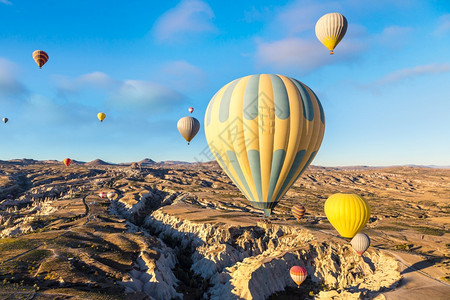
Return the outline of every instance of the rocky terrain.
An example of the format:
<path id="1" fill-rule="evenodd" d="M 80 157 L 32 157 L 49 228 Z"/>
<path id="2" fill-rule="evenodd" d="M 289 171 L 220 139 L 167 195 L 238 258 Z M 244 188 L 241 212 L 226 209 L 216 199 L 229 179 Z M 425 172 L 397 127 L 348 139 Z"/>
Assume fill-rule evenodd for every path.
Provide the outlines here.
<path id="1" fill-rule="evenodd" d="M 230 180 L 215 163 L 192 164 L 160 163 L 147 159 L 139 163 L 116 165 L 97 160 L 89 163 L 77 162 L 68 167 L 59 162 L 26 160 L 0 161 L 0 299 L 337 299 L 422 299 L 425 295 L 431 299 L 447 299 L 450 292 L 450 169 L 410 167 L 371 168 L 367 167 L 339 168 L 310 167 L 294 185 L 276 208 L 269 224 L 262 222 L 262 213 L 250 206 Z M 339 237 L 324 215 L 323 205 L 328 196 L 337 192 L 350 192 L 362 195 L 371 204 L 372 216 L 364 231 L 372 238 L 372 245 L 362 257 L 357 256 L 346 240 Z M 292 265 L 303 265 L 309 274 L 299 289 L 290 277 L 289 270 Z M 291 205 L 302 202 L 308 212 L 300 222 L 290 215 Z M 100 197 L 99 192 L 115 191 L 119 196 L 115 201 Z"/>

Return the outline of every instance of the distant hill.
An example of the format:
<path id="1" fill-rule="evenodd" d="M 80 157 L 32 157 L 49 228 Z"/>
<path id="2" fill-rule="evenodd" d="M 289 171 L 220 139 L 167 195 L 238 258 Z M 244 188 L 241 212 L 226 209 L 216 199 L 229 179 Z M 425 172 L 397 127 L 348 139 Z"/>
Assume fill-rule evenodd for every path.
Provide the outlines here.
<path id="1" fill-rule="evenodd" d="M 95 159 L 95 160 L 85 163 L 85 165 L 93 166 L 106 165 L 112 165 L 114 164 L 110 163 L 104 161 L 100 159 Z"/>
<path id="2" fill-rule="evenodd" d="M 144 165 L 152 165 L 156 163 L 154 160 L 147 158 L 144 159 L 139 162 L 139 164 Z"/>
<path id="3" fill-rule="evenodd" d="M 25 158 L 21 159 L 13 159 L 8 161 L 11 163 L 22 165 L 27 165 L 39 163 L 39 161 L 32 159 L 28 159 Z"/>
<path id="4" fill-rule="evenodd" d="M 191 164 L 193 163 L 182 161 L 175 161 L 170 160 L 166 161 L 162 161 L 160 162 L 161 164 L 174 165 L 182 165 Z"/>

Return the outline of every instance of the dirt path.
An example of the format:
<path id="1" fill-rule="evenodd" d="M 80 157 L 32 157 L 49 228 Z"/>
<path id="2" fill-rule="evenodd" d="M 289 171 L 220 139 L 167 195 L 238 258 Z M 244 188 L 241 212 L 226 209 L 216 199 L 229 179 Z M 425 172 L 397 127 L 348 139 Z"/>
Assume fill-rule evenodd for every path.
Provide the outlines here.
<path id="1" fill-rule="evenodd" d="M 386 252 L 390 254 L 399 261 L 400 270 L 403 277 L 401 285 L 396 289 L 382 294 L 387 298 L 385 299 L 400 300 L 444 300 L 450 299 L 450 284 L 445 283 L 414 267 L 416 265 L 421 264 L 420 260 L 415 262 L 414 257 L 411 255 L 402 254 L 384 250 Z"/>

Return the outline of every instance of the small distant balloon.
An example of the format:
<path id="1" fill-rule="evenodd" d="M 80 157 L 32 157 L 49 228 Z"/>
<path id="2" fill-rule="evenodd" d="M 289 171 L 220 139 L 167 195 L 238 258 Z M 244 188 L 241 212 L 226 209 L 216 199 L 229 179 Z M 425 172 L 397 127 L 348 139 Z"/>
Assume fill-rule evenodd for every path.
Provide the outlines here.
<path id="1" fill-rule="evenodd" d="M 112 192 L 108 192 L 107 194 L 107 198 L 110 200 L 115 200 L 118 196 L 116 192 L 110 191 Z"/>
<path id="2" fill-rule="evenodd" d="M 48 54 L 44 51 L 40 50 L 35 50 L 32 55 L 33 57 L 33 58 L 39 67 L 40 69 L 47 62 L 49 58 Z"/>
<path id="3" fill-rule="evenodd" d="M 8 118 L 4 118 L 2 119 L 4 123 L 7 123 L 9 119 Z"/>
<path id="4" fill-rule="evenodd" d="M 178 121 L 177 126 L 178 129 L 180 133 L 185 139 L 188 143 L 188 145 L 198 132 L 200 128 L 200 124 L 198 120 L 192 117 L 183 117 Z"/>
<path id="5" fill-rule="evenodd" d="M 301 205 L 297 204 L 293 206 L 291 210 L 294 217 L 298 220 L 299 220 L 303 217 L 305 213 L 305 209 L 303 205 Z"/>
<path id="6" fill-rule="evenodd" d="M 188 109 L 191 114 L 193 113 L 194 109 L 193 107 L 189 107 L 189 109 Z"/>
<path id="7" fill-rule="evenodd" d="M 307 271 L 304 267 L 298 266 L 293 266 L 290 270 L 290 275 L 293 280 L 298 286 L 298 289 L 301 284 L 306 278 L 307 276 Z"/>
<path id="8" fill-rule="evenodd" d="M 69 158 L 65 158 L 63 161 L 64 164 L 68 167 L 72 162 L 73 161 Z"/>
<path id="9" fill-rule="evenodd" d="M 107 195 L 107 193 L 105 192 L 101 192 L 98 194 L 100 198 L 105 198 Z"/>
<path id="10" fill-rule="evenodd" d="M 335 48 L 339 43 L 342 39 L 346 33 L 348 24 L 346 18 L 342 14 L 338 13 L 328 13 L 320 18 L 317 22 L 315 28 L 316 36 L 324 46 L 328 48 L 331 54 L 333 54 Z"/>
<path id="11" fill-rule="evenodd" d="M 351 244 L 353 248 L 357 253 L 360 256 L 369 248 L 370 244 L 370 239 L 366 234 L 362 233 L 357 233 L 353 238 L 351 241 Z"/>
<path id="12" fill-rule="evenodd" d="M 97 117 L 102 123 L 103 121 L 106 117 L 106 115 L 102 112 L 101 112 L 97 114 Z"/>

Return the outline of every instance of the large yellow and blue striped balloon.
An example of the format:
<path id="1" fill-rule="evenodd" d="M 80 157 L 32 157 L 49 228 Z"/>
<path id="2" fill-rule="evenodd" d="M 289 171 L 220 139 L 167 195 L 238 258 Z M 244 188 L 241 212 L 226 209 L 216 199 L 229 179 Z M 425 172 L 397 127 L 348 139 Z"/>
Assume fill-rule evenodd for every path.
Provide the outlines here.
<path id="1" fill-rule="evenodd" d="M 220 89 L 210 101 L 205 116 L 205 132 L 208 144 L 212 153 L 220 165 L 255 208 L 263 209 L 266 215 L 270 216 L 272 210 L 291 186 L 309 165 L 315 156 L 322 142 L 325 126 L 325 122 L 323 109 L 317 97 L 311 89 L 304 84 L 292 78 L 280 75 L 266 74 L 248 76 L 234 80 Z"/>

